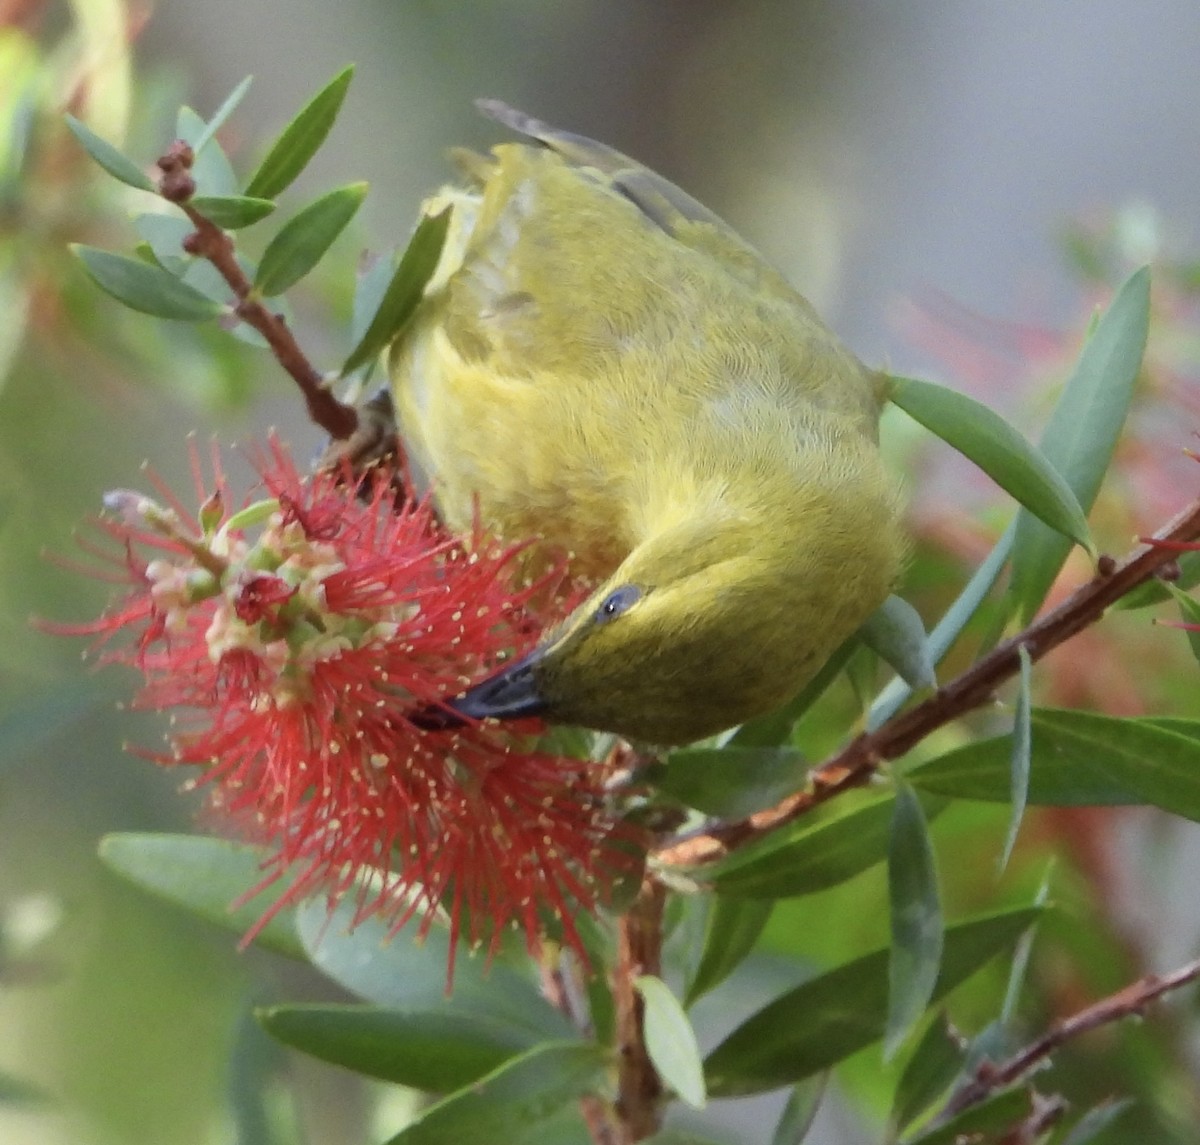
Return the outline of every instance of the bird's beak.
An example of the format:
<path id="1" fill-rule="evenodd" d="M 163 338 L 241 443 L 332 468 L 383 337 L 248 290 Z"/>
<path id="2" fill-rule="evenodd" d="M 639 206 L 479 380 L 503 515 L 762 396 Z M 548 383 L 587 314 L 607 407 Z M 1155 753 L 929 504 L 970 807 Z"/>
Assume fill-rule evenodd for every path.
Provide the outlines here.
<path id="1" fill-rule="evenodd" d="M 543 714 L 547 706 L 540 693 L 534 671 L 543 654 L 541 649 L 534 649 L 489 678 L 477 684 L 447 705 L 450 709 L 465 717 L 478 720 L 489 718 L 502 719 L 526 718 Z"/>

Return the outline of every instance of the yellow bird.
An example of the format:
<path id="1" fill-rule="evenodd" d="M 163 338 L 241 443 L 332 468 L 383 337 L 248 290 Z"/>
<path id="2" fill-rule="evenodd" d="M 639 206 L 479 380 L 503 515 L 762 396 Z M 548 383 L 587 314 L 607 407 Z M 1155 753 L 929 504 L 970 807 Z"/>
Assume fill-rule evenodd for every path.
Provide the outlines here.
<path id="1" fill-rule="evenodd" d="M 390 371 L 401 431 L 450 528 L 467 533 L 476 513 L 505 539 L 535 539 L 572 555 L 572 569 L 598 584 L 591 596 L 531 652 L 452 702 L 452 708 L 472 718 L 538 715 L 664 745 L 692 741 L 771 710 L 796 693 L 888 595 L 905 552 L 894 483 L 881 465 L 877 434 L 883 381 L 839 343 L 807 302 L 722 221 L 668 181 L 605 145 L 553 128 L 496 102 L 480 102 L 484 112 L 536 142 L 497 146 L 490 157 L 467 156 L 473 187 L 444 190 L 426 204 L 426 212 L 452 207 L 451 231 L 418 312 L 390 352 Z"/>

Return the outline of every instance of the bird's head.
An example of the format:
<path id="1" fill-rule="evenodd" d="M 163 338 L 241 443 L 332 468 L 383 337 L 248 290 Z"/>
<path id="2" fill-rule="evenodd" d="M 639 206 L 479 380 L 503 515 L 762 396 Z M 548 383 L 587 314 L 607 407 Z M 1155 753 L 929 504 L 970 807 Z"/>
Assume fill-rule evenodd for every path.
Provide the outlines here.
<path id="1" fill-rule="evenodd" d="M 541 715 L 553 721 L 611 731 L 652 744 L 676 744 L 699 739 L 773 708 L 800 689 L 835 649 L 885 597 L 895 575 L 895 562 L 847 550 L 837 537 L 808 545 L 793 533 L 781 545 L 778 531 L 736 520 L 714 526 L 711 520 L 681 524 L 637 545 L 617 570 L 533 651 L 467 691 L 449 705 L 464 716 L 482 719 Z"/>

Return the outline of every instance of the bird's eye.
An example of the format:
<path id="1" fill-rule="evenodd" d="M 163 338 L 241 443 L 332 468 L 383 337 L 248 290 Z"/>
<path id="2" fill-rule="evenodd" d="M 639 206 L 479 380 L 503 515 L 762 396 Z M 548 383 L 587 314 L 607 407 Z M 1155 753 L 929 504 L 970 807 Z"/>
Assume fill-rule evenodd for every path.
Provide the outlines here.
<path id="1" fill-rule="evenodd" d="M 618 617 L 629 609 L 642 595 L 642 590 L 636 585 L 625 585 L 614 590 L 603 602 L 598 609 L 595 617 L 596 623 L 603 623 Z"/>

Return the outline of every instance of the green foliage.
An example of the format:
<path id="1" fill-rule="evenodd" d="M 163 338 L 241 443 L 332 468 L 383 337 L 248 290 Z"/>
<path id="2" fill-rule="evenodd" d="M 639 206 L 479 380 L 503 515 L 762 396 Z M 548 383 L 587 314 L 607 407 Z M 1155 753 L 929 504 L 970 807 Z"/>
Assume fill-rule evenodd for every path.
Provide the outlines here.
<path id="1" fill-rule="evenodd" d="M 1085 516 L 1071 487 L 1041 452 L 1034 447 L 996 413 L 962 393 L 911 378 L 897 377 L 890 379 L 889 400 L 969 458 L 1048 527 L 1088 549 L 1093 547 Z"/>
<path id="2" fill-rule="evenodd" d="M 344 69 L 316 94 L 284 129 L 246 184 L 246 195 L 273 200 L 298 177 L 322 145 L 337 118 L 354 72 L 353 66 Z"/>
<path id="3" fill-rule="evenodd" d="M 717 1097 L 748 1094 L 792 1084 L 825 1070 L 884 1036 L 888 1020 L 888 969 L 891 951 L 885 947 L 817 977 L 775 999 L 744 1022 L 717 1046 L 704 1061 L 709 1093 Z M 935 1003 L 992 958 L 1009 947 L 1038 916 L 1037 907 L 1022 907 L 951 926 L 945 932 L 940 974 L 929 998 Z"/>
<path id="4" fill-rule="evenodd" d="M 429 1108 L 417 1121 L 389 1140 L 388 1145 L 455 1145 L 474 1140 L 518 1141 L 532 1134 L 579 1096 L 600 1089 L 608 1054 L 596 1045 L 573 1042 L 548 1042 L 530 1050 Z"/>
<path id="5" fill-rule="evenodd" d="M 1109 466 L 1132 399 L 1148 335 L 1150 307 L 1150 277 L 1148 268 L 1141 268 L 1128 279 L 1091 334 L 1045 430 L 1041 447 L 1047 459 L 1062 475 L 1085 512 L 1091 509 Z M 1021 620 L 1026 621 L 1036 613 L 1067 556 L 1071 543 L 1025 511 L 1019 517 L 1013 555 L 1012 592 Z"/>
<path id="6" fill-rule="evenodd" d="M 211 837 L 156 834 L 113 834 L 101 841 L 100 856 L 105 863 L 126 879 L 214 923 L 244 934 L 259 921 L 266 904 L 254 900 L 243 901 L 248 891 L 263 880 L 263 862 L 266 854 L 262 849 Z M 291 910 L 276 912 L 256 934 L 255 943 L 291 957 L 304 958 L 304 951 L 296 934 Z"/>

